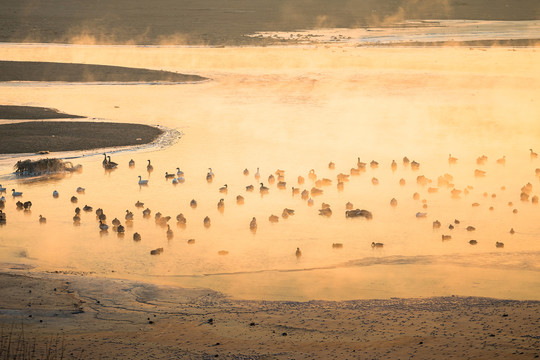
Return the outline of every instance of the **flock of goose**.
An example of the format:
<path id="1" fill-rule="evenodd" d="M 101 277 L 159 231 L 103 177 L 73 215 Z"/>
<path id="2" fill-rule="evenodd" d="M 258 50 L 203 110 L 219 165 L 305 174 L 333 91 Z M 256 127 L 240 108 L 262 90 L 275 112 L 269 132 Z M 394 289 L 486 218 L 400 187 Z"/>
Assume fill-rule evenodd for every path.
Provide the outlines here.
<path id="1" fill-rule="evenodd" d="M 293 196 L 298 196 L 310 206 L 314 204 L 313 197 L 323 194 L 322 187 L 332 185 L 333 180 L 326 178 L 319 178 L 313 168 L 306 176 L 313 184 L 310 190 L 292 186 L 290 190 Z M 361 175 L 368 167 L 375 169 L 379 167 L 379 163 L 373 160 L 369 163 L 362 162 L 359 157 L 355 167 L 351 168 L 348 174 L 340 173 L 336 175 L 337 189 L 342 191 L 350 176 Z M 467 194 L 473 187 L 468 187 L 462 190 L 455 189 L 452 183 L 453 177 L 447 173 L 438 178 L 436 187 L 427 188 L 428 193 L 435 192 L 441 187 L 453 188 L 450 192 L 452 197 L 459 197 L 462 193 Z M 345 206 L 345 217 L 350 218 L 362 217 L 370 221 L 374 215 L 366 209 L 354 209 L 352 203 L 348 202 Z M 270 185 L 276 183 L 277 188 L 286 190 L 285 171 L 277 169 L 274 173 L 269 175 L 267 180 Z M 167 229 L 166 234 L 167 239 L 172 239 L 174 234 L 169 224 L 170 216 L 163 216 L 160 212 L 156 212 L 154 216 L 157 224 Z M 107 222 L 107 217 L 102 209 L 98 207 L 95 211 L 99 232 L 107 232 L 110 228 Z M 532 184 L 528 183 L 521 188 L 520 200 L 538 203 L 538 196 L 532 196 Z M 174 185 L 185 181 L 184 172 L 177 168 L 175 173 L 165 172 L 165 179 L 171 179 Z M 81 224 L 81 212 L 89 213 L 94 211 L 92 206 L 86 205 L 82 208 L 76 207 L 73 219 L 75 225 Z M 262 175 L 258 167 L 253 177 L 260 183 L 258 189 L 262 196 L 269 193 L 270 188 L 260 181 Z M 114 218 L 111 223 L 113 231 L 117 232 L 118 236 L 124 236 L 125 227 L 118 218 Z M 104 154 L 103 167 L 109 170 L 116 169 L 119 165 L 111 160 L 111 157 Z M 409 166 L 413 171 L 417 171 L 421 168 L 419 163 L 404 157 L 402 162 L 404 167 Z M 5 207 L 6 199 L 3 195 L 0 199 L 0 224 L 5 224 L 7 220 L 6 213 L 1 210 Z M 333 213 L 330 205 L 323 202 L 319 210 L 319 215 L 329 217 Z M 124 217 L 125 225 L 129 227 L 133 226 L 134 216 L 133 211 L 127 210 Z M 137 201 L 135 207 L 142 210 L 143 217 L 148 219 L 151 215 L 151 210 L 144 207 L 144 203 Z M 32 205 L 31 201 L 22 202 L 17 200 L 16 206 L 18 210 L 29 211 Z M 420 174 L 416 179 L 418 184 L 425 186 L 431 184 L 432 180 Z M 185 227 L 187 222 L 186 217 L 181 213 L 176 216 L 178 227 Z M 253 217 L 249 223 L 249 231 L 256 232 L 258 227 L 257 218 Z M 295 214 L 294 209 L 284 208 L 281 217 L 285 219 Z M 212 168 L 208 168 L 206 182 L 213 182 L 215 175 Z M 138 175 L 138 185 L 146 187 L 150 181 Z M 489 159 L 484 155 L 476 159 L 477 165 L 484 165 Z M 226 201 L 222 197 L 217 204 L 217 209 L 222 213 Z M 458 159 L 450 154 L 447 162 L 451 165 L 458 163 Z M 223 194 L 227 194 L 229 190 L 228 184 L 224 184 L 218 191 Z M 476 177 L 482 177 L 486 175 L 485 171 L 476 169 L 474 173 Z M 203 221 L 204 227 L 211 227 L 211 220 L 207 215 Z M 382 248 L 385 244 L 378 242 L 371 242 L 371 248 Z M 272 214 L 267 220 L 274 223 L 279 221 L 279 216 Z M 12 198 L 22 197 L 23 193 L 12 189 Z M 305 183 L 306 179 L 302 176 L 298 176 L 296 182 L 299 186 Z M 433 229 L 439 229 L 443 225 L 436 219 L 433 223 Z M 158 255 L 163 252 L 163 247 L 151 251 L 151 255 Z M 244 204 L 244 196 L 237 195 L 236 200 L 237 204 Z M 143 238 L 136 231 L 133 235 L 133 241 L 139 241 Z M 496 160 L 497 164 L 504 165 L 507 161 L 504 156 Z M 146 169 L 150 174 L 154 169 L 149 159 Z M 244 191 L 249 192 L 255 191 L 255 186 L 247 185 Z M 390 201 L 390 206 L 397 207 L 398 201 L 393 197 Z M 396 171 L 398 164 L 393 160 L 390 166 L 392 171 Z M 460 221 L 456 219 L 447 229 L 452 230 Z M 530 158 L 535 159 L 539 156 L 530 148 Z M 426 217 L 427 213 L 418 211 L 416 218 Z M 197 208 L 197 202 L 194 198 L 190 203 L 190 207 Z M 79 187 L 75 190 L 79 194 L 84 194 L 85 188 Z M 43 224 L 47 222 L 46 218 L 40 214 L 39 222 Z M 441 235 L 443 241 L 450 240 L 452 235 Z M 473 226 L 469 226 L 465 229 L 471 233 L 477 229 Z M 331 161 L 327 167 L 333 171 L 336 165 Z M 71 196 L 71 203 L 77 203 L 79 199 L 75 196 Z M 413 194 L 413 199 L 419 200 L 421 196 L 417 192 Z M 495 247 L 500 248 L 504 247 L 503 242 L 496 242 Z M 243 170 L 243 176 L 249 176 L 250 172 L 247 168 Z M 8 190 L 0 184 L 0 195 Z M 344 244 L 334 243 L 332 248 L 341 248 Z M 297 258 L 302 255 L 301 249 L 297 248 L 296 253 Z M 133 168 L 135 164 L 134 160 L 130 160 L 128 167 Z M 373 176 L 372 184 L 377 185 L 379 180 Z M 540 178 L 540 168 L 535 170 L 535 175 Z M 58 198 L 59 194 L 56 190 L 52 194 L 54 198 Z M 469 244 L 476 245 L 478 240 L 470 240 Z M 399 182 L 402 186 L 406 183 L 403 178 Z M 423 207 L 427 208 L 426 200 L 423 200 Z M 187 243 L 194 243 L 194 239 L 190 239 Z M 515 233 L 513 227 L 509 233 Z M 472 206 L 479 206 L 476 202 Z M 220 254 L 228 253 L 225 251 Z"/>

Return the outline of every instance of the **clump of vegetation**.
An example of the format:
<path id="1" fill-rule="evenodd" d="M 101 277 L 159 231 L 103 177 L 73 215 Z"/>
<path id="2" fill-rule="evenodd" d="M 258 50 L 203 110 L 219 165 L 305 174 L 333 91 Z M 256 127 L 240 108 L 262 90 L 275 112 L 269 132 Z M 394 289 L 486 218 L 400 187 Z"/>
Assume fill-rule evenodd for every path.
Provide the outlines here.
<path id="1" fill-rule="evenodd" d="M 35 176 L 63 172 L 74 172 L 82 170 L 82 165 L 73 165 L 73 163 L 59 159 L 51 158 L 46 158 L 33 161 L 29 159 L 25 160 L 19 160 L 14 166 L 16 175 L 29 176 Z"/>

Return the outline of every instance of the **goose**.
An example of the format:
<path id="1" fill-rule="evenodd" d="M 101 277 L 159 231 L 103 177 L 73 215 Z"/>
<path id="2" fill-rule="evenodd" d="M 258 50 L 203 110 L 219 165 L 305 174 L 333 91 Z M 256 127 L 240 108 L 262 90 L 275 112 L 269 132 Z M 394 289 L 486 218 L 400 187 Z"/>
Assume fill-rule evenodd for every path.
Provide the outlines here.
<path id="1" fill-rule="evenodd" d="M 72 196 L 70 200 L 72 203 L 76 203 L 78 202 L 78 198 L 76 196 Z"/>
<path id="2" fill-rule="evenodd" d="M 132 158 L 129 162 L 129 167 L 134 167 L 135 166 L 135 162 Z"/>
<path id="3" fill-rule="evenodd" d="M 395 160 L 392 160 L 391 166 L 391 170 L 394 171 L 396 171 L 397 167 L 397 164 Z"/>
<path id="4" fill-rule="evenodd" d="M 275 182 L 275 178 L 274 175 L 271 174 L 270 176 L 269 174 L 268 181 L 269 184 L 273 184 Z"/>
<path id="5" fill-rule="evenodd" d="M 139 186 L 148 185 L 148 179 L 143 180 L 141 176 L 139 174 L 138 179 L 139 177 L 138 184 L 141 185 Z"/>
<path id="6" fill-rule="evenodd" d="M 150 160 L 146 160 L 148 161 L 147 167 L 147 171 L 149 172 L 153 171 L 153 165 L 152 167 L 151 162 Z"/>
<path id="7" fill-rule="evenodd" d="M 167 179 L 171 178 L 175 178 L 177 176 L 174 174 L 170 174 L 167 172 L 166 171 L 165 178 Z"/>
<path id="8" fill-rule="evenodd" d="M 12 189 L 12 196 L 15 197 L 19 197 L 23 195 L 23 193 L 22 192 L 18 192 L 14 190 L 16 189 Z"/>
<path id="9" fill-rule="evenodd" d="M 144 203 L 139 201 L 138 200 L 135 204 L 135 207 L 139 208 L 144 207 Z"/>
<path id="10" fill-rule="evenodd" d="M 54 190 L 52 195 L 53 195 L 54 198 L 58 198 L 59 196 L 59 194 L 57 190 Z"/>
<path id="11" fill-rule="evenodd" d="M 173 238 L 174 234 L 172 230 L 170 229 L 170 225 L 167 225 L 167 230 L 166 234 L 168 239 L 169 239 Z"/>
<path id="12" fill-rule="evenodd" d="M 529 149 L 530 151 L 530 155 L 531 159 L 536 159 L 538 156 L 539 155 L 532 150 L 534 149 Z"/>
<path id="13" fill-rule="evenodd" d="M 249 171 L 246 167 L 243 172 L 244 175 L 247 176 L 249 175 Z"/>
<path id="14" fill-rule="evenodd" d="M 372 242 L 371 247 L 374 248 L 381 248 L 385 245 L 382 243 L 376 242 L 378 243 Z"/>
<path id="15" fill-rule="evenodd" d="M 269 190 L 269 188 L 263 185 L 265 184 L 261 183 L 260 184 L 260 192 L 263 193 L 267 193 Z"/>
<path id="16" fill-rule="evenodd" d="M 254 186 L 253 185 L 250 185 L 246 186 L 246 191 L 250 191 L 249 192 L 254 190 Z"/>
<path id="17" fill-rule="evenodd" d="M 275 215 L 272 214 L 269 218 L 269 220 L 271 223 L 275 223 L 279 222 L 279 217 Z"/>
<path id="18" fill-rule="evenodd" d="M 125 227 L 122 225 L 118 225 L 117 227 L 117 231 L 116 229 L 118 235 L 123 235 L 125 232 Z"/>
<path id="19" fill-rule="evenodd" d="M 195 208 L 197 207 L 197 201 L 194 199 L 193 198 L 190 202 L 190 207 Z"/>
<path id="20" fill-rule="evenodd" d="M 211 221 L 209 217 L 207 216 L 206 216 L 203 221 L 203 223 L 206 228 L 210 227 L 211 223 Z"/>
<path id="21" fill-rule="evenodd" d="M 79 187 L 77 187 L 76 192 L 79 193 L 83 193 L 85 192 L 85 188 Z"/>
<path id="22" fill-rule="evenodd" d="M 315 186 L 319 187 L 322 186 L 330 186 L 332 184 L 332 180 L 325 178 L 314 181 L 316 182 L 315 183 Z"/>
<path id="23" fill-rule="evenodd" d="M 295 210 L 287 208 L 284 208 L 283 212 L 284 214 L 286 213 L 288 215 L 293 215 L 295 214 Z"/>
<path id="24" fill-rule="evenodd" d="M 225 185 L 219 188 L 219 192 L 222 193 L 227 193 L 228 191 L 228 186 L 226 183 Z"/>
<path id="25" fill-rule="evenodd" d="M 145 217 L 149 217 L 151 213 L 151 210 L 149 208 L 145 208 L 147 209 L 143 210 L 143 216 Z"/>
<path id="26" fill-rule="evenodd" d="M 337 175 L 337 180 L 339 181 L 346 182 L 344 181 L 349 181 L 349 179 L 350 175 L 341 173 Z"/>
<path id="27" fill-rule="evenodd" d="M 108 162 L 107 156 L 105 152 L 103 155 L 104 155 L 104 160 L 102 162 L 103 166 L 106 166 Z"/>
<path id="28" fill-rule="evenodd" d="M 256 219 L 257 218 L 253 217 L 250 223 L 250 229 L 252 229 L 252 230 L 257 228 L 257 224 Z"/>
<path id="29" fill-rule="evenodd" d="M 497 248 L 502 248 L 504 247 L 504 243 L 500 242 L 496 242 L 496 244 L 495 244 Z"/>
<path id="30" fill-rule="evenodd" d="M 238 205 L 239 204 L 243 204 L 244 202 L 244 197 L 240 195 L 237 195 L 236 200 Z"/>
<path id="31" fill-rule="evenodd" d="M 93 210 L 92 206 L 86 205 L 85 205 L 82 210 L 86 212 L 91 212 Z"/>
<path id="32" fill-rule="evenodd" d="M 100 220 L 99 223 L 100 221 L 99 228 L 103 231 L 107 231 L 108 229 L 108 225 L 107 225 Z"/>
<path id="33" fill-rule="evenodd" d="M 187 220 L 182 213 L 181 213 L 177 215 L 176 219 L 178 223 L 182 224 L 186 224 Z"/>
<path id="34" fill-rule="evenodd" d="M 354 176 L 359 175 L 360 175 L 361 172 L 360 169 L 356 168 L 351 168 L 350 171 L 350 175 Z"/>
<path id="35" fill-rule="evenodd" d="M 150 251 L 150 254 L 153 255 L 160 255 L 164 251 L 163 247 L 161 247 Z"/>
<path id="36" fill-rule="evenodd" d="M 177 168 L 177 175 L 179 176 L 183 176 L 184 174 L 184 172 L 179 169 L 181 168 L 177 167 L 176 170 Z"/>
<path id="37" fill-rule="evenodd" d="M 332 248 L 340 249 L 343 248 L 343 244 L 341 243 L 333 243 L 332 246 Z"/>
<path id="38" fill-rule="evenodd" d="M 113 167 L 117 167 L 119 165 L 115 162 L 113 162 L 112 163 L 111 158 L 110 156 L 107 156 L 108 161 L 107 162 L 107 166 L 113 168 Z"/>
<path id="39" fill-rule="evenodd" d="M 39 215 L 39 222 L 42 223 L 46 223 L 47 219 L 46 221 L 46 218 L 41 215 Z"/>
<path id="40" fill-rule="evenodd" d="M 297 258 L 300 258 L 302 255 L 302 253 L 300 249 L 298 248 L 297 247 L 295 254 Z"/>
<path id="41" fill-rule="evenodd" d="M 260 174 L 259 169 L 257 166 L 257 170 L 254 176 L 256 180 L 257 178 L 257 180 L 259 179 L 261 175 Z"/>
<path id="42" fill-rule="evenodd" d="M 132 212 L 128 210 L 126 210 L 125 220 L 132 220 L 134 219 L 134 215 L 133 212 Z"/>
<path id="43" fill-rule="evenodd" d="M 0 186 L 0 193 L 3 193 L 7 191 L 6 187 L 2 187 L 1 183 Z"/>
<path id="44" fill-rule="evenodd" d="M 367 165 L 366 163 L 361 161 L 359 156 L 357 159 L 357 168 L 360 169 L 365 169 L 366 165 Z"/>
<path id="45" fill-rule="evenodd" d="M 449 156 L 448 160 L 449 164 L 456 164 L 458 159 L 454 157 L 453 158 L 451 154 L 449 154 Z"/>
<path id="46" fill-rule="evenodd" d="M 191 245 L 194 244 L 195 244 L 195 239 L 189 239 L 188 238 L 187 243 Z"/>
<path id="47" fill-rule="evenodd" d="M 472 226 L 469 226 L 465 229 L 468 231 L 475 231 L 476 229 L 476 228 Z"/>
<path id="48" fill-rule="evenodd" d="M 334 162 L 330 162 L 328 165 L 329 169 L 333 170 L 334 168 L 335 170 L 335 164 Z"/>
<path id="49" fill-rule="evenodd" d="M 299 185 L 303 184 L 305 181 L 304 177 L 300 176 L 299 175 L 297 181 Z"/>
<path id="50" fill-rule="evenodd" d="M 133 235 L 133 240 L 136 241 L 141 241 L 142 237 L 141 239 L 141 235 L 137 232 L 136 231 Z"/>

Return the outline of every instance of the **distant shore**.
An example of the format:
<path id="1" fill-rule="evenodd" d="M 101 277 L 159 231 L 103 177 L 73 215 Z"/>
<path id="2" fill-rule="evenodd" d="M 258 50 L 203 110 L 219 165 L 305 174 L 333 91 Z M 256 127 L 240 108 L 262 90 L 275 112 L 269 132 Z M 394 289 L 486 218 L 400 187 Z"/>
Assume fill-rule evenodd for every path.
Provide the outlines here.
<path id="1" fill-rule="evenodd" d="M 539 301 L 518 301 L 471 297 L 443 297 L 408 299 L 297 302 L 232 300 L 211 290 L 169 287 L 96 277 L 92 274 L 63 272 L 33 273 L 27 266 L 0 264 L 0 289 L 0 327 L 4 329 L 4 345 L 9 333 L 13 342 L 21 338 L 21 326 L 24 326 L 24 339 L 30 343 L 36 342 L 38 354 L 54 338 L 62 339 L 62 346 L 52 347 L 74 358 L 95 359 L 115 358 L 130 359 L 168 359 L 172 358 L 203 359 L 218 357 L 245 359 L 382 358 L 419 358 L 424 359 L 465 358 L 486 359 L 496 358 L 513 359 L 534 358 L 540 356 L 537 319 L 540 308 Z"/>

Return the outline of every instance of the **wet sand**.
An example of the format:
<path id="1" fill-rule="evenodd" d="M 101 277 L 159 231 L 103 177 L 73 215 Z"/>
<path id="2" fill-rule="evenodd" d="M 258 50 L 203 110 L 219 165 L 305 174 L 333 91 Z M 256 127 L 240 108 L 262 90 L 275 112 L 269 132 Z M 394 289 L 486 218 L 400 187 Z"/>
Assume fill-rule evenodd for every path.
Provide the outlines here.
<path id="1" fill-rule="evenodd" d="M 60 119 L 65 118 L 69 119 L 80 118 L 85 118 L 83 116 L 68 114 L 60 112 L 56 109 L 47 108 L 43 107 L 23 106 L 7 105 L 0 105 L 0 119 L 15 120 L 32 120 L 55 119 Z"/>
<path id="2" fill-rule="evenodd" d="M 48 121 L 44 122 L 31 121 L 27 122 L 0 125 L 0 154 L 23 153 L 34 153 L 40 151 L 49 151 L 53 152 L 82 150 L 146 144 L 155 140 L 164 131 L 151 126 L 139 124 L 111 123 L 104 122 L 64 121 Z"/>
<path id="3" fill-rule="evenodd" d="M 24 267 L 4 264 L 0 280 L 0 321 L 5 341 L 11 330 L 13 339 L 17 339 L 22 326 L 27 342 L 37 341 L 38 353 L 45 343 L 60 338 L 64 344 L 63 349 L 68 358 L 103 359 L 168 359 L 172 358 L 201 359 L 220 357 L 239 359 L 291 359 L 334 358 L 347 359 L 382 358 L 425 358 L 526 359 L 540 357 L 538 329 L 540 302 L 504 300 L 470 297 L 447 297 L 379 300 L 286 302 L 232 300 L 212 290 L 172 288 L 120 280 L 95 278 L 90 274 L 61 272 L 45 274 L 34 273 Z"/>

